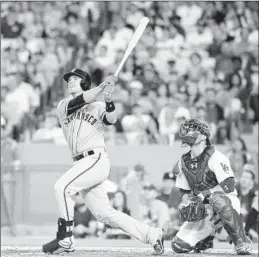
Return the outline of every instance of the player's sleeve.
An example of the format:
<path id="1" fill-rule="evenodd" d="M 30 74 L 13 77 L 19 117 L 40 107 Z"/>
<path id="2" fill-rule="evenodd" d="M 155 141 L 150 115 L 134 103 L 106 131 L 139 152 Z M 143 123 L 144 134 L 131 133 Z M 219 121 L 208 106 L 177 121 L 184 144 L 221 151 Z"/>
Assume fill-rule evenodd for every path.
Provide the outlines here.
<path id="1" fill-rule="evenodd" d="M 57 107 L 57 114 L 60 121 L 60 122 L 64 120 L 67 116 L 67 111 L 69 100 L 70 99 L 64 99 L 60 101 Z"/>
<path id="2" fill-rule="evenodd" d="M 106 113 L 106 106 L 104 102 L 96 102 L 96 103 L 98 106 L 98 117 L 102 122 Z"/>
<path id="3" fill-rule="evenodd" d="M 178 161 L 175 165 L 173 169 L 173 174 L 176 175 L 176 181 L 175 186 L 180 189 L 187 190 L 191 190 L 191 189 L 188 182 L 186 177 L 182 171 L 181 165 L 181 161 L 182 160 Z"/>
<path id="4" fill-rule="evenodd" d="M 219 184 L 229 178 L 234 178 L 234 174 L 229 161 L 228 157 L 227 157 L 218 151 L 215 151 L 211 157 L 208 163 L 209 168 L 213 171 L 216 177 Z"/>
<path id="5" fill-rule="evenodd" d="M 106 125 L 115 125 L 111 123 L 107 120 L 106 115 L 106 104 L 103 102 L 98 102 L 98 111 L 99 119 Z"/>

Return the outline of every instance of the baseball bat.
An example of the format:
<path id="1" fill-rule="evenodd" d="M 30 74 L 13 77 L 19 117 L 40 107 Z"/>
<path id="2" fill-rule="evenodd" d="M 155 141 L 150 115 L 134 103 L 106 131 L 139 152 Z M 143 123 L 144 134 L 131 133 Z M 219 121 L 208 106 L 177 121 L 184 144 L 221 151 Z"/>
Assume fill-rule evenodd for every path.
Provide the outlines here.
<path id="1" fill-rule="evenodd" d="M 143 17 L 140 22 L 131 39 L 126 50 L 122 59 L 116 70 L 114 75 L 117 77 L 118 77 L 118 75 L 126 61 L 129 56 L 135 47 L 144 31 L 149 21 L 150 20 L 146 17 Z"/>

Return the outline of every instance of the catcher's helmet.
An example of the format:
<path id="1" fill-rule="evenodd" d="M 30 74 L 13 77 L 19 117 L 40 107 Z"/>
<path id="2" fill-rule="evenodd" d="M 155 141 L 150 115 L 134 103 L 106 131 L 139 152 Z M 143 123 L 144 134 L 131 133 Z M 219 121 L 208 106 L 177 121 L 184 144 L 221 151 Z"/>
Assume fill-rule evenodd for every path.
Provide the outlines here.
<path id="1" fill-rule="evenodd" d="M 199 135 L 201 134 L 205 136 L 206 136 L 206 139 L 208 146 L 210 143 L 209 139 L 210 135 L 210 131 L 208 125 L 196 119 L 188 119 L 181 125 L 180 130 L 180 135 L 182 142 L 182 144 L 186 144 L 192 146 L 196 141 Z"/>
<path id="2" fill-rule="evenodd" d="M 74 75 L 79 77 L 83 79 L 82 80 L 80 84 L 81 88 L 85 91 L 90 89 L 91 85 L 91 79 L 88 73 L 83 71 L 83 70 L 76 68 L 71 71 L 66 73 L 67 74 L 64 74 L 63 78 L 67 83 L 68 81 L 70 76 Z"/>

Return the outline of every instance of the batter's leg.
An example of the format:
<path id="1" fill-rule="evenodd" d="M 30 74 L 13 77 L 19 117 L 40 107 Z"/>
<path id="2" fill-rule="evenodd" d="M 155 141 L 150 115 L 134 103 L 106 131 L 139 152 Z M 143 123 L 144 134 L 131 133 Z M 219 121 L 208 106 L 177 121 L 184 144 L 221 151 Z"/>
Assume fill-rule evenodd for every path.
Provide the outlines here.
<path id="1" fill-rule="evenodd" d="M 110 206 L 108 195 L 102 183 L 94 188 L 82 194 L 82 196 L 85 201 L 86 206 L 87 206 L 95 217 L 102 222 L 108 224 L 113 227 L 122 229 L 123 231 L 141 241 L 144 243 L 148 243 L 153 246 L 157 255 L 164 253 L 163 240 L 163 233 L 162 229 L 150 227 L 145 224 L 138 221 L 126 214 L 116 210 Z"/>
<path id="2" fill-rule="evenodd" d="M 85 188 L 86 189 L 90 188 L 104 181 L 107 177 L 109 173 L 109 163 L 105 170 L 103 167 L 107 163 L 103 159 L 101 155 L 94 158 L 85 158 L 81 161 L 77 163 L 69 170 L 55 183 L 54 188 L 57 205 L 58 209 L 59 217 L 68 220 L 73 220 L 74 216 L 74 202 L 71 197 L 73 195 Z M 102 172 L 98 172 L 98 171 L 102 169 Z"/>
<path id="3" fill-rule="evenodd" d="M 95 186 L 104 181 L 108 176 L 110 168 L 110 164 L 109 160 L 105 154 L 99 153 L 89 158 L 85 158 L 76 163 L 73 167 L 69 170 L 56 182 L 54 187 L 59 216 L 58 224 L 58 231 L 56 239 L 44 245 L 43 246 L 43 252 L 48 253 L 58 253 L 72 251 L 74 250 L 74 239 L 72 235 L 73 222 L 74 214 L 74 202 L 71 197 L 78 192 L 85 188 L 90 188 Z"/>

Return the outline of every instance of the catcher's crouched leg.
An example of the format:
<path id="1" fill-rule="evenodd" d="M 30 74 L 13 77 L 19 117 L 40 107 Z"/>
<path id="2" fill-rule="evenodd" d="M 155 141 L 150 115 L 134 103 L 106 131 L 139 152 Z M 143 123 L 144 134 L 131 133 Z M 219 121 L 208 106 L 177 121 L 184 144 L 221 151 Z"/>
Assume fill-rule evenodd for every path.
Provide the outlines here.
<path id="1" fill-rule="evenodd" d="M 181 239 L 179 237 L 175 236 L 172 241 L 171 244 L 172 250 L 177 253 L 189 253 L 192 249 L 193 251 L 193 247 L 189 244 Z"/>
<path id="2" fill-rule="evenodd" d="M 242 222 L 240 215 L 237 212 L 233 207 L 231 201 L 227 195 L 223 192 L 214 192 L 211 196 L 209 200 L 210 203 L 214 211 L 218 214 L 223 225 L 223 226 L 227 232 L 234 243 L 235 245 L 235 250 L 236 250 L 238 254 L 248 254 L 251 252 L 250 245 L 250 241 L 245 234 L 244 228 Z"/>

